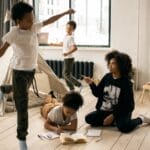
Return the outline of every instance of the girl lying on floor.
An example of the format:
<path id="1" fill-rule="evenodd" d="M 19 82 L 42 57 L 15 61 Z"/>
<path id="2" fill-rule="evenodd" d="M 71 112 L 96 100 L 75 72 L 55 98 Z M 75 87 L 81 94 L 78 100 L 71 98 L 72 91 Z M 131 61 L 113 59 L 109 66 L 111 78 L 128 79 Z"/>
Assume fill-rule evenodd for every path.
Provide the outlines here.
<path id="1" fill-rule="evenodd" d="M 62 102 L 63 103 L 58 102 L 54 95 L 51 93 L 45 100 L 45 102 L 42 108 L 41 109 L 41 114 L 46 120 L 44 126 L 47 129 L 55 132 L 59 134 L 65 130 L 75 131 L 77 128 L 77 112 L 79 109 L 83 104 L 83 99 L 81 95 L 78 93 L 73 91 L 68 93 L 63 97 Z"/>

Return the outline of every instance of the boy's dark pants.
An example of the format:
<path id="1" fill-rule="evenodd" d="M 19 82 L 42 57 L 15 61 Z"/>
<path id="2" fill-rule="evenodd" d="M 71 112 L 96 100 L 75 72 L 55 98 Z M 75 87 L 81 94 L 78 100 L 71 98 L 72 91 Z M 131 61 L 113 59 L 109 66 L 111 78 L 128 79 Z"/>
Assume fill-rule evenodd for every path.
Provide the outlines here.
<path id="1" fill-rule="evenodd" d="M 119 116 L 115 117 L 114 121 L 115 123 L 115 126 L 122 132 L 127 133 L 135 129 L 138 125 L 142 124 L 142 120 L 140 118 L 132 119 L 131 118 L 132 113 L 128 113 L 128 114 L 123 116 Z M 89 124 L 93 126 L 103 126 L 104 119 L 108 116 L 114 112 L 109 112 L 98 110 L 100 111 L 95 111 L 90 113 L 85 117 L 85 121 Z M 112 124 L 113 126 L 114 124 L 114 123 Z"/>
<path id="2" fill-rule="evenodd" d="M 17 138 L 21 140 L 26 140 L 26 135 L 29 133 L 27 132 L 28 126 L 28 91 L 31 84 L 33 80 L 35 72 L 35 70 L 31 71 L 27 71 L 13 70 L 13 80 L 12 78 L 13 86 L 13 99 L 14 97 L 17 113 Z"/>
<path id="3" fill-rule="evenodd" d="M 69 59 L 64 59 L 64 63 L 63 66 L 64 64 L 63 69 L 63 76 L 70 90 L 74 90 L 74 85 L 79 87 L 80 85 L 81 87 L 81 84 L 76 78 L 72 76 L 73 65 L 74 63 L 74 58 L 67 58 Z"/>

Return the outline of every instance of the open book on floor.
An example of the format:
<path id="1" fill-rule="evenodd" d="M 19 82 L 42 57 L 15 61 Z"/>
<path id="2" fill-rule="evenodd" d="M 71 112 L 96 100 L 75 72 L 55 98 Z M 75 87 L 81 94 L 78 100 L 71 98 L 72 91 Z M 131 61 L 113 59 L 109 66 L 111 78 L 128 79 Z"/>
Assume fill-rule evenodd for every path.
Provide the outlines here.
<path id="1" fill-rule="evenodd" d="M 64 144 L 80 143 L 86 143 L 87 141 L 86 135 L 85 137 L 82 133 L 75 133 L 70 135 L 70 134 L 65 133 L 61 133 L 60 138 L 61 143 Z"/>

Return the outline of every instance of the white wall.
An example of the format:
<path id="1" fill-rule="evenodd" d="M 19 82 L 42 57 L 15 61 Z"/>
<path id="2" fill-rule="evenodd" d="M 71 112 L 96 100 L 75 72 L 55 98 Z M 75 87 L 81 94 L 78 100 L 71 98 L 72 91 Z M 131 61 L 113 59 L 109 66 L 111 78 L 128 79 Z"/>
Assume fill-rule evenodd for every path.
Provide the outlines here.
<path id="1" fill-rule="evenodd" d="M 148 20 L 148 24 L 147 28 L 149 28 L 150 26 L 150 15 L 149 16 L 148 14 L 150 14 L 150 8 L 149 10 L 148 8 L 148 13 L 147 13 L 148 19 L 146 20 Z M 149 43 L 148 48 L 149 53 L 148 54 L 149 59 L 149 63 L 148 67 L 150 67 L 150 42 L 147 43 Z M 150 28 L 148 31 L 148 41 L 150 41 Z M 148 1 L 147 7 L 150 6 L 150 1 Z M 150 82 L 150 68 L 149 71 L 149 79 L 148 79 Z"/>
<path id="2" fill-rule="evenodd" d="M 130 56 L 131 54 L 134 64 L 135 66 L 137 57 L 135 54 L 137 52 L 137 48 L 138 42 L 137 44 L 138 38 L 138 0 L 112 0 L 112 16 L 111 33 L 111 46 L 122 51 L 127 52 Z"/>
<path id="3" fill-rule="evenodd" d="M 111 20 L 112 18 L 111 25 L 111 47 L 112 47 L 119 50 L 123 52 L 125 52 L 131 56 L 133 63 L 133 67 L 136 68 L 137 68 L 137 58 L 138 38 L 138 30 L 139 26 L 138 24 L 139 16 L 138 18 L 139 9 L 138 11 L 139 6 L 138 4 L 138 0 L 112 0 L 112 13 Z M 138 81 L 136 81 L 135 87 L 137 88 Z M 136 74 L 136 79 L 137 77 L 137 72 Z"/>
<path id="4" fill-rule="evenodd" d="M 150 1 L 148 0 L 112 0 L 112 41 L 111 45 L 116 48 L 129 54 L 132 58 L 134 67 L 137 69 L 137 80 L 136 82 L 140 88 L 142 84 L 148 81 L 150 81 L 150 66 L 149 68 L 150 62 L 150 46 L 149 42 L 150 38 L 150 28 L 149 30 L 150 24 L 150 16 L 149 18 L 150 10 Z"/>
<path id="5" fill-rule="evenodd" d="M 139 25 L 140 29 L 139 34 L 139 49 L 138 53 L 139 59 L 138 58 L 139 75 L 139 83 L 144 83 L 144 82 L 149 80 L 150 78 L 150 66 L 149 68 L 150 54 L 149 52 L 150 48 L 149 43 L 150 31 L 149 27 L 150 23 L 150 19 L 149 14 L 150 4 L 149 0 L 145 0 L 143 1 L 141 0 L 140 3 L 140 20 Z"/>

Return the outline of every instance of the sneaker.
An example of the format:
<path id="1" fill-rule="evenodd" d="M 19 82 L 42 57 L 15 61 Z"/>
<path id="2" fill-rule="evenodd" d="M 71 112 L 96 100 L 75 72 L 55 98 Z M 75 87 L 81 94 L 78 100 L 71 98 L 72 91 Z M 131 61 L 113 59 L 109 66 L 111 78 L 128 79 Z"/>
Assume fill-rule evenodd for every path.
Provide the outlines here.
<path id="1" fill-rule="evenodd" d="M 150 118 L 147 117 L 141 114 L 140 113 L 139 118 L 141 118 L 142 122 L 145 123 L 150 124 Z"/>

